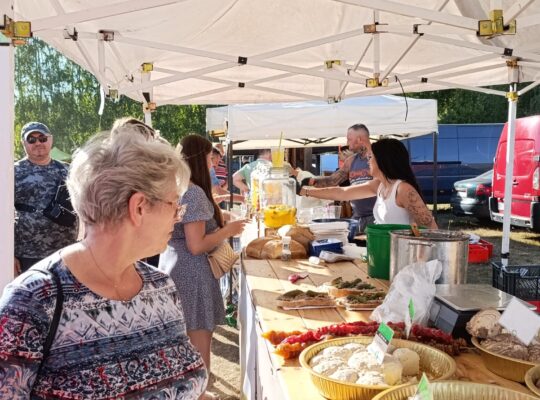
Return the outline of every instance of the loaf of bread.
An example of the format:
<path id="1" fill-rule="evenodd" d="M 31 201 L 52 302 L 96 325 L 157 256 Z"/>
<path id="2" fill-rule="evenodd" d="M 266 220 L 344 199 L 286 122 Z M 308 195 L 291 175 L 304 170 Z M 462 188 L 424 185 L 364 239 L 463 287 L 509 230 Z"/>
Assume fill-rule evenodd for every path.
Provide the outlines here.
<path id="1" fill-rule="evenodd" d="M 267 242 L 263 246 L 260 258 L 263 259 L 277 259 L 281 258 L 283 245 L 282 240 L 278 239 L 274 239 Z M 298 242 L 292 239 L 290 245 L 291 254 L 291 258 L 296 259 L 307 258 L 307 252 L 303 245 Z"/>
<path id="2" fill-rule="evenodd" d="M 279 240 L 279 237 L 275 236 L 271 236 L 267 237 L 258 238 L 253 240 L 247 245 L 246 250 L 246 256 L 252 258 L 261 259 L 262 250 L 265 245 L 269 242 L 273 240 Z"/>
<path id="3" fill-rule="evenodd" d="M 308 252 L 309 243 L 315 239 L 315 237 L 311 231 L 308 227 L 303 227 L 290 225 L 286 225 L 280 228 L 279 228 L 278 232 L 281 237 L 290 236 L 292 240 L 296 241 L 303 245 Z"/>

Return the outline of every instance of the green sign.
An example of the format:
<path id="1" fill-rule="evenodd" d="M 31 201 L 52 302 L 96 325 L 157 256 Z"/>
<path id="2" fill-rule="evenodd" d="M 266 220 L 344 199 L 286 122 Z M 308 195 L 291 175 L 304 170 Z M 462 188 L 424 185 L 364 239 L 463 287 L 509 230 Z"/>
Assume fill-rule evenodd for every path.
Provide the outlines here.
<path id="1" fill-rule="evenodd" d="M 419 400 L 433 400 L 433 396 L 431 388 L 428 380 L 424 372 L 420 381 L 418 385 L 417 392 L 415 398 Z"/>
<path id="2" fill-rule="evenodd" d="M 409 314 L 411 322 L 414 320 L 415 312 L 414 306 L 412 298 L 411 298 L 408 305 Z"/>
<path id="3" fill-rule="evenodd" d="M 380 334 L 386 343 L 389 344 L 392 339 L 394 335 L 394 331 L 387 325 L 383 322 L 381 322 L 378 329 L 378 334 Z"/>

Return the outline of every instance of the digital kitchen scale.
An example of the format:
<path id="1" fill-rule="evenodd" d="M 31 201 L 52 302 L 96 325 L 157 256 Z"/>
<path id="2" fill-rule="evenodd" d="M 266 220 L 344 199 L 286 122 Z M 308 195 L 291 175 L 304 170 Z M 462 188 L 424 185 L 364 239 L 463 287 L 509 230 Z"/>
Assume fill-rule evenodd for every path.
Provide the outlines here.
<path id="1" fill-rule="evenodd" d="M 514 296 L 488 285 L 470 284 L 456 285 L 442 284 L 436 286 L 436 293 L 429 314 L 429 325 L 437 328 L 447 333 L 452 334 L 453 338 L 461 337 L 469 340 L 470 336 L 465 329 L 467 323 L 479 310 L 489 308 L 494 308 L 502 312 Z M 535 310 L 535 306 L 518 299 L 530 309 Z"/>

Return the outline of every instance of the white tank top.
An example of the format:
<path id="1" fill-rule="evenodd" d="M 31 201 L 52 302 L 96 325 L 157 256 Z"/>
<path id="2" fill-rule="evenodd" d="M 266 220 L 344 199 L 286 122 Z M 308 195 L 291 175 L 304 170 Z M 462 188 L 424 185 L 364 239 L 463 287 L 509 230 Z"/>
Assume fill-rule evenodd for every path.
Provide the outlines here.
<path id="1" fill-rule="evenodd" d="M 393 185 L 390 193 L 386 200 L 382 195 L 383 186 L 382 182 L 377 189 L 377 197 L 373 212 L 376 224 L 411 224 L 411 219 L 408 212 L 405 208 L 401 207 L 396 204 L 396 195 L 398 186 L 403 181 L 399 180 L 396 180 Z"/>

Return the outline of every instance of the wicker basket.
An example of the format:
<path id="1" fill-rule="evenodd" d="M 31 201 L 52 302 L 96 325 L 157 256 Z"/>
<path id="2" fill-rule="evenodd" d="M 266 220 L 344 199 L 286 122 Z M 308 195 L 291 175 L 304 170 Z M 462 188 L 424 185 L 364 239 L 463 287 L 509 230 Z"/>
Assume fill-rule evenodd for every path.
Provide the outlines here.
<path id="1" fill-rule="evenodd" d="M 539 397 L 540 397 L 540 388 L 537 387 L 535 383 L 540 379 L 540 365 L 538 365 L 534 367 L 530 369 L 529 369 L 525 375 L 525 382 L 528 388 L 535 394 Z"/>
<path id="2" fill-rule="evenodd" d="M 330 340 L 315 344 L 303 350 L 299 358 L 300 364 L 309 371 L 312 382 L 323 396 L 328 399 L 335 400 L 371 400 L 374 396 L 388 388 L 388 386 L 376 385 L 365 385 L 349 383 L 333 379 L 313 371 L 309 365 L 309 360 L 325 348 L 332 346 L 338 346 L 353 342 L 365 345 L 372 343 L 373 337 L 357 336 Z M 407 340 L 393 339 L 391 344 L 398 348 L 408 348 L 418 353 L 420 357 L 420 370 L 432 376 L 432 380 L 448 379 L 453 376 L 456 370 L 456 364 L 452 357 L 443 352 L 429 346 Z"/>
<path id="3" fill-rule="evenodd" d="M 534 400 L 538 400 L 536 397 L 520 392 L 494 385 L 457 381 L 441 381 L 429 383 L 433 393 L 433 398 L 439 400 Z M 407 385 L 389 389 L 374 397 L 373 400 L 406 400 L 415 394 L 418 386 L 416 385 Z"/>
<path id="4" fill-rule="evenodd" d="M 481 346 L 477 338 L 473 337 L 472 340 L 473 345 L 478 349 L 487 369 L 496 374 L 504 378 L 521 383 L 525 382 L 525 375 L 528 370 L 537 365 L 536 363 L 508 357 L 489 351 Z"/>

